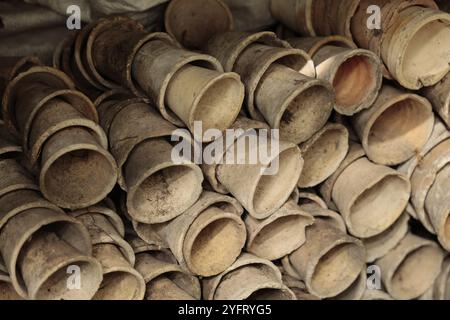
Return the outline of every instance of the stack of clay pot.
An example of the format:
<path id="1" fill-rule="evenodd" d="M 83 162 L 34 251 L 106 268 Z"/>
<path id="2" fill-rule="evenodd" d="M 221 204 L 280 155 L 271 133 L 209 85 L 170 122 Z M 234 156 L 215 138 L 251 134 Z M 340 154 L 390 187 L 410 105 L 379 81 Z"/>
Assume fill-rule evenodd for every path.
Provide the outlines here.
<path id="1" fill-rule="evenodd" d="M 337 2 L 325 0 L 271 0 L 271 10 L 274 17 L 287 27 L 300 35 L 308 37 L 340 35 L 353 39 L 360 47 L 371 50 L 375 54 L 381 57 L 386 67 L 383 74 L 388 78 L 393 78 L 406 88 L 415 90 L 438 83 L 450 70 L 449 63 L 450 46 L 447 40 L 450 35 L 449 23 L 450 17 L 448 13 L 439 10 L 434 0 L 415 0 L 411 1 L 399 0 L 388 1 L 380 0 L 346 0 Z"/>
<path id="2" fill-rule="evenodd" d="M 102 267 L 92 256 L 92 244 L 87 230 L 82 224 L 66 214 L 59 208 L 45 199 L 41 194 L 38 187 L 33 178 L 20 164 L 21 158 L 21 148 L 14 144 L 14 138 L 7 135 L 2 122 L 0 129 L 0 249 L 1 256 L 0 263 L 1 299 L 91 299 L 99 287 L 102 280 Z"/>
<path id="3" fill-rule="evenodd" d="M 62 50 L 55 60 L 60 62 L 63 69 L 72 73 L 80 87 L 101 90 L 124 87 L 130 90 L 134 95 L 151 98 L 164 119 L 177 126 L 187 127 L 193 132 L 195 121 L 202 121 L 203 130 L 214 128 L 223 131 L 234 122 L 240 110 L 244 94 L 244 88 L 237 74 L 223 71 L 222 65 L 212 56 L 184 49 L 172 37 L 165 33 L 145 33 L 143 26 L 130 18 L 118 17 L 97 21 L 81 30 L 74 39 L 67 39 L 67 54 Z M 64 59 L 68 61 L 64 65 Z"/>
<path id="4" fill-rule="evenodd" d="M 116 182 L 117 172 L 115 160 L 107 150 L 108 144 L 105 133 L 98 124 L 98 115 L 94 105 L 85 95 L 75 89 L 74 84 L 66 74 L 49 67 L 33 66 L 14 77 L 8 84 L 3 95 L 2 106 L 2 115 L 8 130 L 21 140 L 22 145 L 28 167 L 38 175 L 40 189 L 46 198 L 60 207 L 72 209 L 83 208 L 103 200 L 112 189 Z M 17 64 L 13 59 L 12 63 Z"/>

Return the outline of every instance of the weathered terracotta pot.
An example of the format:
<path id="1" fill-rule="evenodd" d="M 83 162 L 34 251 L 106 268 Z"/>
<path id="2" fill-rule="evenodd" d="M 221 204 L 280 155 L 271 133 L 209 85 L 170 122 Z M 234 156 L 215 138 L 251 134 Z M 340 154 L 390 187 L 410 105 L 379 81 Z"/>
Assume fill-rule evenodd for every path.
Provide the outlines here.
<path id="1" fill-rule="evenodd" d="M 364 245 L 366 249 L 366 256 L 367 262 L 372 262 L 386 255 L 405 237 L 409 230 L 409 216 L 407 213 L 403 213 L 397 221 L 386 230 L 378 235 L 368 238 L 362 240 Z"/>
<path id="2" fill-rule="evenodd" d="M 360 238 L 369 238 L 378 235 L 390 227 L 400 217 L 407 205 L 411 194 L 411 186 L 409 181 L 406 176 L 388 167 L 377 165 L 371 162 L 366 158 L 361 158 L 350 164 L 339 176 L 335 182 L 332 191 L 332 198 L 342 215 L 351 234 Z"/>
<path id="3" fill-rule="evenodd" d="M 277 267 L 267 260 L 259 258 L 247 253 L 243 253 L 229 268 L 220 274 L 214 277 L 202 280 L 203 298 L 209 300 L 295 300 L 295 294 L 282 283 L 282 277 L 280 272 Z"/>
<path id="4" fill-rule="evenodd" d="M 293 30 L 302 35 L 307 36 L 314 36 L 319 35 L 323 36 L 334 35 L 342 35 L 351 38 L 351 21 L 359 5 L 359 0 L 347 0 L 339 2 L 324 0 L 271 0 L 271 11 L 275 18 Z"/>
<path id="5" fill-rule="evenodd" d="M 450 51 L 450 45 L 445 41 L 450 35 L 450 31 L 447 27 L 450 21 L 450 15 L 438 10 L 416 6 L 411 6 L 399 12 L 383 39 L 381 49 L 381 55 L 389 70 L 392 75 L 403 87 L 414 90 L 433 85 L 440 81 L 450 70 L 448 54 Z"/>
<path id="6" fill-rule="evenodd" d="M 231 152 L 239 157 L 243 156 L 239 149 L 239 145 L 244 145 L 247 151 L 241 165 L 238 160 L 231 164 L 227 164 L 219 165 L 217 169 L 217 179 L 244 207 L 255 219 L 263 219 L 268 217 L 281 207 L 288 199 L 295 187 L 301 174 L 303 163 L 299 148 L 294 144 L 283 141 L 275 141 L 270 138 L 266 140 L 250 135 L 257 139 L 258 143 L 251 143 L 251 136 L 248 140 L 245 135 L 238 138 L 234 145 L 227 150 L 227 154 Z M 264 165 L 260 160 L 256 159 L 256 164 L 253 163 L 249 155 L 260 154 L 260 149 L 267 150 L 271 150 L 271 143 L 279 143 L 279 152 L 272 152 Z M 274 167 L 278 162 L 278 170 Z"/>
<path id="7" fill-rule="evenodd" d="M 413 0 L 411 1 L 395 0 L 387 2 L 383 0 L 360 0 L 359 6 L 352 20 L 351 30 L 354 39 L 357 44 L 363 48 L 369 49 L 380 56 L 381 54 L 381 45 L 393 24 L 398 18 L 399 13 L 405 9 L 412 6 L 419 6 L 437 9 L 436 3 L 432 0 Z M 368 7 L 374 5 L 378 6 L 381 10 L 381 15 L 380 19 L 381 25 L 381 30 L 377 29 L 371 29 L 361 27 L 367 25 L 368 13 L 367 14 Z"/>
<path id="8" fill-rule="evenodd" d="M 450 75 L 446 75 L 440 82 L 433 86 L 424 88 L 422 92 L 424 95 L 431 103 L 435 112 L 438 113 L 441 118 L 449 129 L 450 127 Z"/>
<path id="9" fill-rule="evenodd" d="M 384 85 L 377 99 L 371 108 L 360 113 L 353 118 L 353 123 L 355 130 L 362 142 L 363 147 L 369 159 L 379 164 L 388 165 L 397 165 L 406 161 L 412 157 L 422 149 L 430 137 L 433 129 L 434 122 L 434 118 L 431 105 L 427 100 L 420 96 L 402 91 L 388 85 Z"/>
<path id="10" fill-rule="evenodd" d="M 298 276 L 300 280 L 304 281 L 310 293 L 321 298 L 329 298 L 337 296 L 350 287 L 359 276 L 365 264 L 365 249 L 360 241 L 347 235 L 340 230 L 335 228 L 324 222 L 316 220 L 314 224 L 306 230 L 306 243 L 283 260 L 283 266 L 290 264 L 293 270 Z"/>
<path id="11" fill-rule="evenodd" d="M 173 261 L 164 257 L 148 253 L 138 253 L 136 263 L 136 269 L 143 275 L 146 285 L 146 290 L 145 299 L 150 300 L 199 300 L 201 297 L 201 290 L 199 280 L 194 276 L 189 274 Z"/>
<path id="12" fill-rule="evenodd" d="M 244 222 L 240 219 L 243 209 L 234 198 L 205 191 L 197 202 L 185 212 L 170 222 L 157 225 L 147 226 L 153 228 L 170 248 L 177 260 L 184 269 L 195 275 L 199 275 L 204 277 L 217 275 L 225 270 L 236 260 L 245 244 L 246 238 L 246 231 Z"/>
<path id="13" fill-rule="evenodd" d="M 230 32 L 215 37 L 209 43 L 205 50 L 219 59 L 227 70 L 232 70 L 240 74 L 246 87 L 246 101 L 247 109 L 253 119 L 262 121 L 266 120 L 272 128 L 280 129 L 280 135 L 282 139 L 298 144 L 308 139 L 323 126 L 330 115 L 333 96 L 329 85 L 322 81 L 310 79 L 315 76 L 315 70 L 310 57 L 302 50 L 294 49 L 287 43 L 277 38 L 275 34 L 268 32 L 263 32 L 251 35 L 240 32 Z"/>
<path id="14" fill-rule="evenodd" d="M 114 159 L 111 154 L 101 146 L 91 133 L 83 128 L 71 127 L 59 131 L 51 136 L 46 142 L 42 150 L 41 164 L 41 168 L 39 176 L 39 184 L 43 194 L 48 199 L 59 206 L 70 209 L 84 208 L 99 202 L 104 199 L 113 188 L 117 180 L 117 167 Z"/>
<path id="15" fill-rule="evenodd" d="M 19 74 L 26 71 L 31 67 L 41 65 L 40 61 L 37 57 L 31 56 L 27 56 L 23 57 L 2 57 L 0 64 L 0 97 L 2 97 L 5 89 L 9 82 Z"/>
<path id="16" fill-rule="evenodd" d="M 208 41 L 212 37 L 217 34 L 232 30 L 234 24 L 232 14 L 226 3 L 221 0 L 196 0 L 187 2 L 180 0 L 176 0 L 170 2 L 165 12 L 165 27 L 166 31 L 185 47 L 191 49 L 201 49 Z"/>
<path id="17" fill-rule="evenodd" d="M 381 277 L 384 285 L 388 293 L 395 299 L 399 299 L 404 300 L 417 298 L 424 293 L 431 287 L 441 271 L 441 266 L 444 256 L 443 252 L 436 243 L 419 237 L 409 233 L 395 248 L 382 258 L 375 262 L 382 270 Z"/>
<path id="18" fill-rule="evenodd" d="M 244 218 L 248 236 L 246 247 L 248 252 L 268 260 L 277 260 L 289 254 L 305 243 L 305 229 L 313 224 L 314 218 L 306 212 L 302 211 L 294 201 L 289 201 L 269 217 L 263 220 L 258 220 L 249 215 Z"/>
<path id="19" fill-rule="evenodd" d="M 179 215 L 196 202 L 202 191 L 203 176 L 199 167 L 192 163 L 190 158 L 181 163 L 175 162 L 172 156 L 173 147 L 169 139 L 175 135 L 174 131 L 176 127 L 164 119 L 146 103 L 140 99 L 128 99 L 120 101 L 105 101 L 100 104 L 99 109 L 102 124 L 109 137 L 111 151 L 117 161 L 119 169 L 119 185 L 127 192 L 127 213 L 136 221 L 144 223 L 161 223 L 172 219 Z M 183 139 L 191 139 L 191 137 L 179 137 Z M 185 190 L 186 186 L 190 186 L 189 190 Z"/>
<path id="20" fill-rule="evenodd" d="M 305 188 L 317 186 L 331 176 L 338 168 L 347 155 L 349 147 L 349 140 L 347 128 L 339 124 L 333 124 L 329 123 L 318 132 L 310 139 L 304 143 L 300 145 L 300 147 L 304 161 L 304 166 L 298 184 L 298 188 Z"/>
<path id="21" fill-rule="evenodd" d="M 315 36 L 316 33 L 313 22 L 313 14 L 314 0 L 285 0 L 279 1 L 273 0 L 275 1 L 270 1 L 270 7 L 272 15 L 279 21 L 280 21 L 294 31 L 304 36 Z"/>
<path id="22" fill-rule="evenodd" d="M 194 128 L 194 121 L 202 121 L 203 130 L 214 128 L 222 131 L 229 127 L 235 120 L 241 108 L 244 97 L 244 88 L 237 74 L 229 72 L 224 73 L 219 61 L 210 56 L 181 49 L 163 40 L 147 42 L 138 52 L 132 66 L 133 77 L 145 93 L 155 101 L 163 117 L 178 126 L 187 126 L 192 132 Z"/>
<path id="23" fill-rule="evenodd" d="M 33 208 L 21 212 L 10 218 L 8 222 L 2 229 L 0 236 L 0 249 L 13 284 L 18 294 L 25 298 L 36 299 L 90 299 L 98 289 L 102 278 L 101 267 L 99 263 L 91 257 L 92 247 L 87 230 L 77 221 L 61 212 L 43 208 Z M 81 282 L 81 290 L 71 290 L 67 288 L 66 281 L 66 268 L 71 265 L 80 267 L 81 275 L 86 280 Z"/>
<path id="24" fill-rule="evenodd" d="M 322 222 L 326 223 L 335 228 L 340 230 L 345 233 L 347 232 L 346 226 L 344 221 L 341 215 L 336 212 L 320 206 L 315 203 L 308 203 L 300 205 L 300 209 L 312 215 L 315 220 L 319 220 Z"/>
<path id="25" fill-rule="evenodd" d="M 93 120 L 87 117 L 82 113 L 76 109 L 73 105 L 80 106 L 85 102 L 92 105 L 88 98 L 78 92 L 73 91 L 74 94 L 67 92 L 66 94 L 70 102 L 69 104 L 66 99 L 56 98 L 51 100 L 44 104 L 36 114 L 29 126 L 29 137 L 25 138 L 28 132 L 24 132 L 24 140 L 23 145 L 30 161 L 31 165 L 35 165 L 38 161 L 43 147 L 48 139 L 54 134 L 63 129 L 71 127 L 83 128 L 91 132 L 98 142 L 103 148 L 107 149 L 108 145 L 107 137 L 101 127 Z"/>

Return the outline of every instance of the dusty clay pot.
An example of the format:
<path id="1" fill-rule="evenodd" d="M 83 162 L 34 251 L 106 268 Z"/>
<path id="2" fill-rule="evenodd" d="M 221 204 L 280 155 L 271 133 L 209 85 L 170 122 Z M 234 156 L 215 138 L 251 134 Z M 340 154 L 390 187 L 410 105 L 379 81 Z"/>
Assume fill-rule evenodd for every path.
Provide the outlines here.
<path id="1" fill-rule="evenodd" d="M 448 252 L 450 249 L 450 211 L 448 193 L 448 188 L 450 173 L 450 166 L 447 165 L 439 171 L 436 176 L 432 186 L 429 190 L 425 202 L 426 213 L 438 237 L 440 243 Z"/>
<path id="2" fill-rule="evenodd" d="M 347 235 L 341 231 L 321 221 L 316 220 L 314 224 L 306 230 L 306 243 L 283 260 L 283 265 L 291 265 L 293 270 L 298 276 L 300 280 L 304 281 L 310 293 L 321 298 L 331 298 L 341 294 L 352 285 L 359 276 L 365 264 L 365 249 L 360 241 Z"/>
<path id="3" fill-rule="evenodd" d="M 61 130 L 51 136 L 46 142 L 42 150 L 41 165 L 41 169 L 39 177 L 40 187 L 45 197 L 59 206 L 70 209 L 76 209 L 90 206 L 103 200 L 113 188 L 117 180 L 117 167 L 114 159 L 110 153 L 102 147 L 90 132 L 82 128 L 73 127 Z"/>
<path id="4" fill-rule="evenodd" d="M 209 300 L 295 300 L 295 294 L 282 283 L 282 277 L 280 272 L 277 267 L 267 260 L 259 258 L 247 253 L 243 253 L 229 268 L 217 276 L 202 280 L 203 298 Z"/>
<path id="5" fill-rule="evenodd" d="M 342 217 L 339 213 L 320 206 L 315 203 L 309 203 L 300 205 L 300 209 L 312 215 L 315 220 L 319 220 L 326 223 L 335 228 L 340 230 L 345 233 L 347 232 L 346 226 L 344 221 Z"/>
<path id="6" fill-rule="evenodd" d="M 227 268 L 236 260 L 245 244 L 246 232 L 244 223 L 240 217 L 243 210 L 236 200 L 230 197 L 209 192 L 204 192 L 199 200 L 185 212 L 173 220 L 163 224 L 148 226 L 154 229 L 169 246 L 178 261 L 183 268 L 193 274 L 207 277 L 219 274 Z"/>
<path id="7" fill-rule="evenodd" d="M 201 297 L 201 290 L 199 280 L 185 271 L 173 261 L 164 257 L 148 253 L 141 253 L 137 255 L 136 268 L 143 276 L 146 284 L 146 290 L 145 299 L 150 300 L 199 300 Z"/>
<path id="8" fill-rule="evenodd" d="M 260 113 L 272 128 L 280 129 L 280 138 L 293 143 L 298 144 L 307 140 L 325 124 L 329 117 L 332 109 L 334 96 L 330 85 L 324 81 L 305 76 L 293 69 L 287 67 L 278 63 L 274 63 L 267 70 L 261 79 L 255 92 L 255 104 L 257 108 L 253 113 L 254 118 L 261 118 L 255 114 Z"/>
<path id="9" fill-rule="evenodd" d="M 93 246 L 93 256 L 101 263 L 103 272 L 103 280 L 100 288 L 92 299 L 96 300 L 142 300 L 145 294 L 145 283 L 141 274 L 131 266 L 129 262 L 115 244 L 97 244 Z"/>
<path id="10" fill-rule="evenodd" d="M 362 142 L 363 147 L 369 159 L 379 164 L 388 165 L 397 165 L 406 161 L 412 157 L 422 149 L 430 137 L 433 129 L 434 122 L 434 118 L 431 105 L 427 100 L 420 96 L 402 91 L 388 85 L 384 85 L 377 99 L 371 108 L 360 113 L 353 118 L 353 123 L 355 130 Z"/>
<path id="11" fill-rule="evenodd" d="M 440 143 L 450 137 L 450 133 L 440 119 L 435 118 L 435 122 L 432 134 L 430 138 L 422 150 L 418 153 L 412 158 L 398 167 L 397 170 L 407 175 L 410 180 L 417 166 L 421 163 L 422 159 L 426 156 L 428 152 Z M 406 211 L 407 211 L 409 215 L 416 219 L 420 219 L 419 218 L 414 207 L 410 202 L 407 207 Z M 421 219 L 422 224 L 430 231 L 434 232 L 430 222 L 428 219 Z"/>
<path id="12" fill-rule="evenodd" d="M 217 169 L 217 179 L 244 207 L 253 218 L 260 219 L 267 218 L 283 205 L 288 199 L 294 189 L 300 177 L 303 165 L 303 161 L 300 150 L 296 145 L 283 141 L 275 141 L 270 138 L 264 141 L 255 137 L 259 143 L 250 143 L 251 138 L 247 139 L 247 134 L 238 138 L 234 145 L 227 150 L 227 154 L 234 151 L 233 155 L 240 155 L 238 146 L 243 144 L 246 148 L 246 158 L 240 165 L 238 160 L 233 162 L 236 164 L 227 164 L 219 165 Z M 279 150 L 278 154 L 271 153 L 269 158 L 270 162 L 266 165 L 257 159 L 256 164 L 252 164 L 248 155 L 255 154 L 260 154 L 260 149 L 267 150 L 271 150 L 271 143 L 279 143 Z M 276 165 L 277 160 L 279 165 L 277 172 L 270 172 L 271 165 Z"/>
<path id="13" fill-rule="evenodd" d="M 450 139 L 447 136 L 447 138 L 435 146 L 420 160 L 411 176 L 411 181 L 412 191 L 411 202 L 414 208 L 417 217 L 428 231 L 435 234 L 438 230 L 434 230 L 437 225 L 442 237 L 443 233 L 442 227 L 445 225 L 438 219 L 443 219 L 445 218 L 442 216 L 438 218 L 439 215 L 433 217 L 434 223 L 430 218 L 430 214 L 426 211 L 430 208 L 431 209 L 432 204 L 430 200 L 427 208 L 425 204 L 427 196 L 434 183 L 439 172 L 445 168 L 448 164 L 450 159 L 449 154 Z M 440 211 L 436 209 L 439 203 L 433 204 L 434 214 Z M 440 214 L 444 214 L 442 210 Z"/>
<path id="14" fill-rule="evenodd" d="M 381 275 L 382 281 L 388 292 L 394 299 L 406 300 L 416 298 L 423 294 L 431 287 L 441 271 L 441 266 L 444 256 L 442 250 L 433 242 L 419 237 L 409 233 L 395 248 L 382 258 L 375 262 L 380 267 L 382 271 Z"/>
<path id="15" fill-rule="evenodd" d="M 373 53 L 367 50 L 355 48 L 350 39 L 344 40 L 339 37 L 334 36 L 327 38 L 322 38 L 290 39 L 289 42 L 296 48 L 309 51 L 317 70 L 317 77 L 331 83 L 336 93 L 336 102 L 334 109 L 338 112 L 345 115 L 352 115 L 370 107 L 376 99 L 382 83 L 382 72 L 380 59 Z"/>
<path id="16" fill-rule="evenodd" d="M 92 247 L 87 230 L 83 225 L 60 211 L 55 211 L 44 208 L 33 208 L 21 212 L 10 218 L 8 222 L 2 229 L 0 237 L 0 249 L 13 284 L 18 294 L 25 298 L 36 299 L 90 299 L 98 289 L 102 278 L 101 267 L 99 263 L 91 257 Z M 82 290 L 68 290 L 66 283 L 66 268 L 71 265 L 77 265 L 81 270 L 81 276 L 86 280 L 81 282 Z"/>
<path id="17" fill-rule="evenodd" d="M 367 262 L 372 262 L 386 255 L 405 237 L 409 230 L 409 216 L 407 213 L 403 213 L 397 221 L 386 230 L 378 235 L 362 240 L 364 245 L 366 249 L 366 254 Z"/>
<path id="18" fill-rule="evenodd" d="M 450 128 L 450 75 L 446 75 L 440 82 L 433 86 L 424 88 L 422 92 L 424 95 L 431 103 L 435 112 L 437 112 L 448 128 Z"/>
<path id="19" fill-rule="evenodd" d="M 361 158 L 352 163 L 339 175 L 334 184 L 332 191 L 332 197 L 334 202 L 345 220 L 348 229 L 351 234 L 360 238 L 369 238 L 380 234 L 394 224 L 403 212 L 407 205 L 411 194 L 411 186 L 409 181 L 406 176 L 388 167 L 377 165 L 371 162 L 366 158 Z"/>
<path id="20" fill-rule="evenodd" d="M 26 122 L 31 123 L 34 115 L 31 111 L 34 109 L 38 110 L 41 104 L 40 102 L 45 103 L 47 99 L 51 99 L 53 94 L 59 90 L 76 89 L 73 81 L 64 73 L 54 68 L 37 66 L 33 66 L 26 71 L 19 74 L 11 80 L 5 89 L 2 101 L 2 116 L 9 131 L 18 137 L 22 137 Z"/>
<path id="21" fill-rule="evenodd" d="M 417 6 L 412 6 L 401 11 L 387 32 L 382 44 L 382 57 L 392 75 L 403 87 L 414 90 L 433 85 L 440 81 L 450 70 L 448 54 L 450 51 L 450 47 L 445 41 L 450 35 L 448 28 L 450 21 L 450 15 L 441 11 Z"/>
<path id="22" fill-rule="evenodd" d="M 349 138 L 347 129 L 342 125 L 329 123 L 318 132 L 310 139 L 304 143 L 300 145 L 300 147 L 304 161 L 304 166 L 298 184 L 298 188 L 305 188 L 317 186 L 331 176 L 338 168 L 347 155 L 349 147 Z"/>
<path id="23" fill-rule="evenodd" d="M 3 179 L 0 179 L 0 196 L 3 196 L 9 193 L 17 190 L 26 189 L 39 191 L 39 189 L 31 174 L 14 159 L 0 159 L 0 175 Z"/>
<path id="24" fill-rule="evenodd" d="M 289 254 L 305 243 L 305 230 L 308 226 L 312 225 L 314 220 L 312 216 L 301 210 L 294 201 L 289 201 L 269 217 L 263 220 L 258 220 L 249 215 L 244 218 L 248 236 L 246 247 L 247 252 L 251 253 L 260 257 L 271 261 L 280 259 L 284 256 Z"/>
<path id="25" fill-rule="evenodd" d="M 213 127 L 222 131 L 229 127 L 235 120 L 241 108 L 244 97 L 244 87 L 240 81 L 240 77 L 236 73 L 228 72 L 224 73 L 219 61 L 211 56 L 188 51 L 177 47 L 163 40 L 156 40 L 147 43 L 138 51 L 133 62 L 132 69 L 133 77 L 145 93 L 155 101 L 163 117 L 178 126 L 187 126 L 192 132 L 194 127 L 194 121 L 202 121 L 203 131 Z"/>
<path id="26" fill-rule="evenodd" d="M 176 0 L 170 2 L 165 12 L 165 27 L 166 31 L 185 47 L 191 49 L 201 49 L 208 41 L 212 37 L 217 34 L 232 30 L 234 25 L 232 13 L 226 4 L 221 0 L 196 0 L 188 2 L 180 0 Z"/>

